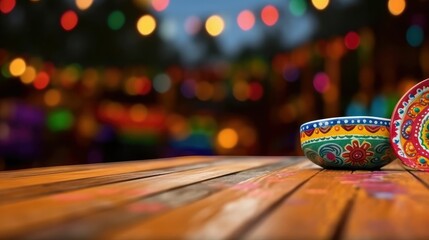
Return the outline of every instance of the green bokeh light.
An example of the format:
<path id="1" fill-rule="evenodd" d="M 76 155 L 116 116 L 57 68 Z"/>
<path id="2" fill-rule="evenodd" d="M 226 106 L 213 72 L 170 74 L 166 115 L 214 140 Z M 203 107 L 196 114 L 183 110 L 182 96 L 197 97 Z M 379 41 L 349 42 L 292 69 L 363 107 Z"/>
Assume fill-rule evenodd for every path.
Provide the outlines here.
<path id="1" fill-rule="evenodd" d="M 413 25 L 409 27 L 406 33 L 406 38 L 409 45 L 413 47 L 417 47 L 421 45 L 423 43 L 424 37 L 424 33 L 421 27 L 416 25 Z"/>
<path id="2" fill-rule="evenodd" d="M 121 11 L 117 10 L 118 11 L 113 11 L 109 16 L 107 22 L 109 27 L 113 30 L 118 30 L 122 28 L 125 22 L 125 16 Z"/>
<path id="3" fill-rule="evenodd" d="M 289 9 L 292 14 L 292 15 L 296 16 L 300 16 L 304 15 L 307 9 L 307 4 L 305 0 L 290 0 L 289 5 Z"/>
<path id="4" fill-rule="evenodd" d="M 11 76 L 10 72 L 9 71 L 9 64 L 7 64 L 5 63 L 1 68 L 1 72 L 4 77 L 6 78 L 10 78 Z"/>
<path id="5" fill-rule="evenodd" d="M 56 132 L 65 130 L 70 129 L 73 124 L 74 120 L 73 114 L 68 110 L 64 109 L 60 109 L 49 113 L 47 119 L 47 124 L 49 129 Z"/>

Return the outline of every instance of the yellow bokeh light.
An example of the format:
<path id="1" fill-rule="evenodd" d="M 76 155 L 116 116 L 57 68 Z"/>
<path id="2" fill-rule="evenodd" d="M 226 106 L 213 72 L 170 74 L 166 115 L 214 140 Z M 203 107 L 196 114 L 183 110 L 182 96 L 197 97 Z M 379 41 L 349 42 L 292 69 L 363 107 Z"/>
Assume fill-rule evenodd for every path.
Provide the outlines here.
<path id="1" fill-rule="evenodd" d="M 223 32 L 224 28 L 224 21 L 220 16 L 216 15 L 211 15 L 207 20 L 205 24 L 206 31 L 212 36 L 217 36 L 221 34 Z"/>
<path id="2" fill-rule="evenodd" d="M 241 81 L 236 82 L 233 87 L 233 94 L 235 98 L 239 101 L 246 101 L 249 97 L 249 89 L 248 85 L 245 81 L 239 80 Z"/>
<path id="3" fill-rule="evenodd" d="M 155 30 L 156 26 L 156 22 L 154 18 L 150 15 L 144 15 L 138 20 L 137 25 L 137 29 L 140 34 L 145 36 L 149 35 Z"/>
<path id="4" fill-rule="evenodd" d="M 401 14 L 405 10 L 406 4 L 405 0 L 389 0 L 388 3 L 388 9 L 391 14 L 395 16 L 397 16 Z"/>
<path id="5" fill-rule="evenodd" d="M 238 141 L 238 135 L 236 131 L 234 129 L 230 128 L 226 128 L 222 130 L 218 133 L 217 140 L 219 144 L 222 148 L 229 149 L 233 148 L 237 145 Z"/>
<path id="6" fill-rule="evenodd" d="M 47 91 L 46 91 L 44 95 L 44 101 L 47 106 L 53 107 L 58 105 L 61 101 L 62 96 L 60 91 L 55 89 L 51 89 Z"/>
<path id="7" fill-rule="evenodd" d="M 315 8 L 319 10 L 323 10 L 328 6 L 330 1 L 328 0 L 312 0 L 312 3 Z"/>
<path id="8" fill-rule="evenodd" d="M 36 72 L 35 68 L 31 66 L 27 66 L 24 72 L 20 77 L 22 83 L 27 84 L 31 84 L 34 80 L 36 76 Z"/>
<path id="9" fill-rule="evenodd" d="M 16 59 L 12 60 L 9 66 L 9 71 L 11 74 L 11 75 L 16 77 L 20 76 L 24 73 L 26 69 L 26 65 L 25 61 L 21 58 L 14 58 Z"/>
<path id="10" fill-rule="evenodd" d="M 87 9 L 92 5 L 93 1 L 94 0 L 76 0 L 75 3 L 78 9 L 82 10 L 86 10 Z"/>
<path id="11" fill-rule="evenodd" d="M 144 121 L 147 115 L 148 110 L 147 109 L 143 104 L 135 104 L 130 108 L 129 113 L 131 120 L 135 122 L 140 122 Z"/>

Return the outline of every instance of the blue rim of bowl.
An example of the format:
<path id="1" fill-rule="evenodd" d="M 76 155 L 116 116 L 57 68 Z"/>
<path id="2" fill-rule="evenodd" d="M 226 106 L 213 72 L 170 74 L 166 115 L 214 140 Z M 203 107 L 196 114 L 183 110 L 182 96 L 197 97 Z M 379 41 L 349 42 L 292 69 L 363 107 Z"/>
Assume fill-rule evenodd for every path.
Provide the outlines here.
<path id="1" fill-rule="evenodd" d="M 346 117 L 337 117 L 321 119 L 315 120 L 308 122 L 305 123 L 300 126 L 300 132 L 313 129 L 321 127 L 324 127 L 338 125 L 344 125 L 363 124 L 368 125 L 383 126 L 390 127 L 390 124 L 391 120 L 386 118 L 367 116 L 350 116 Z"/>

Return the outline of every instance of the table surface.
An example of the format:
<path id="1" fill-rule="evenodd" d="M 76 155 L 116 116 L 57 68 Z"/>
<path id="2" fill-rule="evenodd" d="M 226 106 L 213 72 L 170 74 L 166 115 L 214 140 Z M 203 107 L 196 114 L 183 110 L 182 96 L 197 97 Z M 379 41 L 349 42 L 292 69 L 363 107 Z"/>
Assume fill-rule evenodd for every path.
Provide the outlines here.
<path id="1" fill-rule="evenodd" d="M 0 239 L 86 239 L 90 238 L 115 239 L 176 239 L 180 238 L 199 239 L 402 239 L 420 239 L 429 237 L 428 223 L 429 219 L 429 172 L 407 171 L 397 161 L 377 171 L 324 170 L 303 157 L 199 157 L 195 156 L 165 159 L 41 168 L 0 172 Z"/>

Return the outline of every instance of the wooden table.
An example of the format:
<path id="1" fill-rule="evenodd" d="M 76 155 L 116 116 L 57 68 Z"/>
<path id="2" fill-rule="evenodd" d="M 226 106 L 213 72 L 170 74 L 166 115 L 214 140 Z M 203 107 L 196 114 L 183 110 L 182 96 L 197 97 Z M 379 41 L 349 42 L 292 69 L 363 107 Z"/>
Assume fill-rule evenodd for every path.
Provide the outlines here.
<path id="1" fill-rule="evenodd" d="M 4 172 L 0 172 L 0 239 L 183 239 L 406 239 L 421 239 L 429 237 L 429 173 L 424 172 L 406 171 L 397 161 L 378 171 L 355 171 L 323 170 L 303 157 L 183 157 L 168 159 L 53 167 Z"/>

